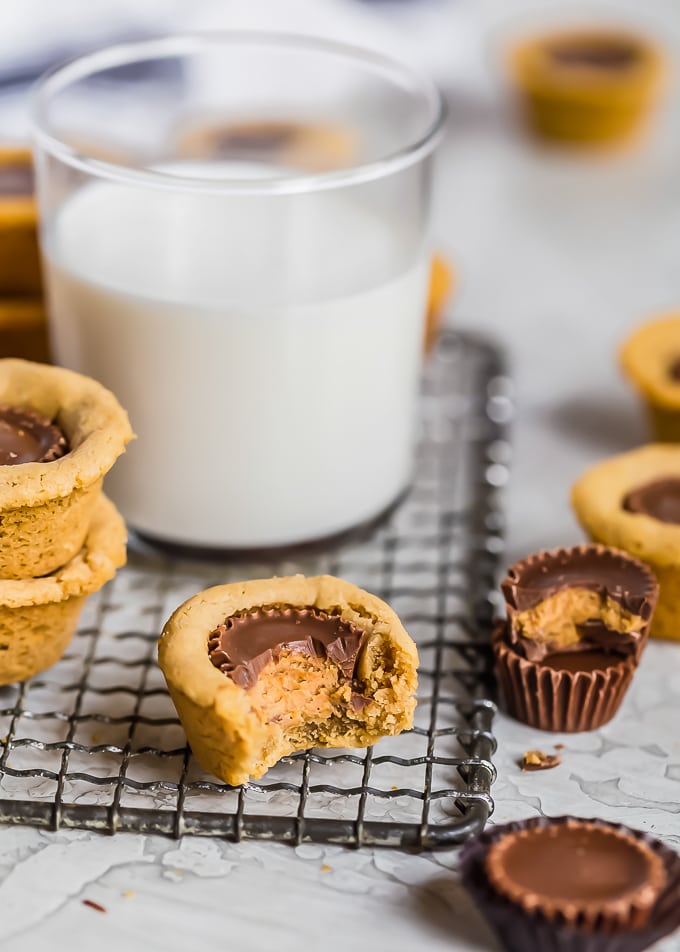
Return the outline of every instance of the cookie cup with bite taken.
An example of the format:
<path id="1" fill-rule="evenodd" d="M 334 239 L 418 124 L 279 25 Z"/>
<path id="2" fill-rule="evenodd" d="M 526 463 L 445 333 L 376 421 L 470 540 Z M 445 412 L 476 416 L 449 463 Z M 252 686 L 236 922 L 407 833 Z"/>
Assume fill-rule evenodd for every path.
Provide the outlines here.
<path id="1" fill-rule="evenodd" d="M 306 577 L 299 575 L 216 586 L 198 594 L 178 608 L 165 626 L 159 644 L 159 663 L 194 755 L 202 767 L 233 786 L 261 776 L 283 756 L 313 747 L 364 747 L 387 735 L 395 735 L 412 726 L 417 678 L 418 651 L 391 608 L 380 599 L 344 581 L 330 576 Z"/>

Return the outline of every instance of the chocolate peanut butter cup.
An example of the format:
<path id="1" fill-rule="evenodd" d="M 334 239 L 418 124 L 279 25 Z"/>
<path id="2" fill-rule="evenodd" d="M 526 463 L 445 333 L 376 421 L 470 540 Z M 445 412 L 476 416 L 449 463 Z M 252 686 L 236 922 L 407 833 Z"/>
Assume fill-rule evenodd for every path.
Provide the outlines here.
<path id="1" fill-rule="evenodd" d="M 356 625 L 338 615 L 311 608 L 270 608 L 257 609 L 232 616 L 210 634 L 208 646 L 210 659 L 214 665 L 243 688 L 251 688 L 268 664 L 274 664 L 286 653 L 297 653 L 310 658 L 327 659 L 337 666 L 343 678 L 353 681 L 359 654 L 368 634 Z"/>
<path id="2" fill-rule="evenodd" d="M 594 729 L 609 721 L 618 709 L 633 676 L 645 645 L 658 594 L 658 584 L 650 569 L 627 554 L 597 544 L 537 553 L 511 566 L 501 586 L 507 605 L 507 621 L 498 625 L 492 640 L 496 661 L 496 673 L 508 714 L 538 729 L 572 732 Z"/>
<path id="3" fill-rule="evenodd" d="M 495 670 L 504 709 L 511 717 L 540 730 L 574 733 L 596 729 L 611 720 L 617 712 L 630 685 L 637 666 L 633 656 L 618 659 L 615 655 L 589 651 L 583 653 L 571 652 L 547 657 L 542 661 L 531 661 L 519 654 L 508 641 L 505 621 L 495 629 L 492 641 L 496 662 Z"/>
<path id="4" fill-rule="evenodd" d="M 580 820 L 568 820 L 563 823 L 520 830 L 500 838 L 489 849 L 485 866 L 492 888 L 529 912 L 538 911 L 547 919 L 592 930 L 597 927 L 609 932 L 643 926 L 648 920 L 650 911 L 665 883 L 665 872 L 661 860 L 645 845 L 618 830 Z"/>
<path id="5" fill-rule="evenodd" d="M 328 576 L 310 578 L 297 576 L 227 584 L 200 593 L 181 605 L 166 624 L 159 645 L 159 663 L 196 759 L 204 768 L 232 785 L 259 777 L 283 756 L 312 747 L 362 747 L 411 727 L 415 705 L 417 650 L 395 614 L 382 600 L 342 580 Z"/>
<path id="6" fill-rule="evenodd" d="M 509 639 L 528 660 L 541 660 L 554 653 L 601 651 L 619 656 L 640 655 L 648 633 L 658 594 L 658 583 L 649 568 L 628 554 L 602 545 L 581 545 L 532 555 L 510 567 L 501 587 L 506 603 Z"/>
<path id="7" fill-rule="evenodd" d="M 51 462 L 63 456 L 68 450 L 68 443 L 59 426 L 31 408 L 6 405 L 0 407 L 0 465 L 15 465 L 27 462 Z"/>
<path id="8" fill-rule="evenodd" d="M 680 858 L 675 852 L 647 834 L 595 819 L 538 817 L 497 827 L 466 844 L 461 855 L 462 882 L 508 952 L 640 952 L 680 926 Z"/>

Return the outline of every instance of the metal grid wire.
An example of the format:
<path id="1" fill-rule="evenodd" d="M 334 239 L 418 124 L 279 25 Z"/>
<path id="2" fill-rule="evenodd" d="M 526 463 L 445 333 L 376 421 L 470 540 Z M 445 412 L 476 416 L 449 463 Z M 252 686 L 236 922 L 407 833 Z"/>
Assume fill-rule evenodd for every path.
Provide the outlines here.
<path id="1" fill-rule="evenodd" d="M 139 546 L 132 548 L 128 567 L 86 606 L 78 634 L 65 657 L 50 670 L 25 683 L 0 689 L 0 822 L 21 823 L 50 829 L 81 828 L 105 832 L 132 831 L 180 836 L 186 834 L 278 840 L 297 844 L 307 841 L 420 849 L 452 845 L 482 828 L 492 808 L 493 705 L 490 701 L 488 633 L 494 612 L 493 586 L 502 528 L 496 490 L 506 481 L 509 448 L 503 434 L 510 410 L 509 386 L 494 348 L 472 337 L 448 334 L 430 360 L 424 381 L 417 469 L 409 496 L 377 527 L 330 550 L 271 563 L 211 564 L 172 560 Z M 298 572 L 339 574 L 389 600 L 418 644 L 421 660 L 419 701 L 413 730 L 364 750 L 314 750 L 285 758 L 257 782 L 232 789 L 203 772 L 191 756 L 156 662 L 156 640 L 166 618 L 179 603 L 205 586 L 241 578 Z"/>

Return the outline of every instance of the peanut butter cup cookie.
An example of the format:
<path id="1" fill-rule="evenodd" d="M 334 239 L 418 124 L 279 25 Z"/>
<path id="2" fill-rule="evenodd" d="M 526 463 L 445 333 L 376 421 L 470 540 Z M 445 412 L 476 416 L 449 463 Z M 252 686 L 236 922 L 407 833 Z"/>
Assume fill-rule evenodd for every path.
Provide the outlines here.
<path id="1" fill-rule="evenodd" d="M 646 323 L 634 331 L 623 344 L 620 353 L 621 365 L 624 373 L 641 396 L 647 410 L 653 438 L 660 442 L 680 442 L 680 313 L 668 315 Z"/>
<path id="2" fill-rule="evenodd" d="M 544 138 L 577 144 L 609 143 L 625 139 L 637 131 L 658 95 L 663 75 L 662 53 L 648 40 L 630 32 L 598 27 L 556 31 L 533 37 L 516 46 L 511 55 L 511 70 L 514 81 L 521 94 L 528 119 L 535 132 Z"/>
<path id="3" fill-rule="evenodd" d="M 579 521 L 592 539 L 627 551 L 647 564 L 652 570 L 660 585 L 659 599 L 651 628 L 652 637 L 680 640 L 680 447 L 666 444 L 651 444 L 604 461 L 588 470 L 575 484 L 572 491 L 572 504 Z"/>
<path id="4" fill-rule="evenodd" d="M 159 643 L 159 662 L 194 754 L 201 766 L 233 786 L 261 776 L 284 755 L 314 747 L 363 747 L 384 736 L 397 734 L 412 725 L 417 683 L 417 649 L 393 611 L 383 601 L 349 583 L 330 576 L 310 577 L 298 576 L 226 584 L 203 591 L 180 606 L 166 624 Z"/>
<path id="5" fill-rule="evenodd" d="M 100 493 L 96 500 L 86 537 L 80 550 L 68 563 L 51 574 L 38 578 L 14 579 L 0 579 L 0 684 L 4 685 L 30 677 L 54 664 L 61 656 L 72 639 L 86 597 L 98 590 L 113 577 L 117 568 L 125 564 L 126 552 L 126 532 L 123 520 L 109 500 Z"/>
<path id="6" fill-rule="evenodd" d="M 65 565 L 83 547 L 101 492 L 102 480 L 132 436 L 127 416 L 112 394 L 94 380 L 63 369 L 14 359 L 2 359 L 0 363 L 0 579 L 20 579 L 45 575 Z"/>

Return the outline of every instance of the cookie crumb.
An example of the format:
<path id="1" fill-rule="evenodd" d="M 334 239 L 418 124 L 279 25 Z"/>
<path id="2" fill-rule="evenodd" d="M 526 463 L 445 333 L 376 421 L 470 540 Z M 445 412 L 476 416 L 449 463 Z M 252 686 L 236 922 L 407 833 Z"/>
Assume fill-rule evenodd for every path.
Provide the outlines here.
<path id="1" fill-rule="evenodd" d="M 321 867 L 321 871 L 323 872 L 327 872 L 331 871 L 331 866 L 327 864 L 323 864 Z"/>
<path id="2" fill-rule="evenodd" d="M 524 753 L 521 763 L 521 769 L 525 771 L 541 770 L 554 768 L 562 763 L 562 757 L 558 754 L 547 754 L 539 750 L 530 750 Z"/>
<path id="3" fill-rule="evenodd" d="M 557 750 L 561 750 L 565 749 L 565 745 L 562 743 L 556 743 L 553 747 Z"/>
<path id="4" fill-rule="evenodd" d="M 135 895 L 135 891 L 127 890 L 123 892 L 123 897 L 126 898 L 134 898 L 136 894 Z"/>
<path id="5" fill-rule="evenodd" d="M 92 909 L 101 913 L 106 913 L 107 911 L 105 907 L 99 903 L 89 899 L 82 900 L 82 904 Z"/>

